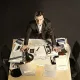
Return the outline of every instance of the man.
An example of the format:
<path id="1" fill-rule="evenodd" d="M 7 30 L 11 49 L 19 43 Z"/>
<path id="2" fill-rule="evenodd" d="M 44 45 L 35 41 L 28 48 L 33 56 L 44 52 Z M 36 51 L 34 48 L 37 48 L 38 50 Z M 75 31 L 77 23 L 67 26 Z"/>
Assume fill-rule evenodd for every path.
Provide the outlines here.
<path id="1" fill-rule="evenodd" d="M 51 25 L 51 22 L 46 18 L 44 18 L 44 13 L 41 11 L 37 11 L 35 14 L 34 19 L 36 20 L 31 21 L 28 26 L 27 28 L 25 40 L 24 46 L 20 49 L 23 51 L 28 48 L 28 42 L 29 38 L 38 39 L 42 39 L 46 40 L 46 39 L 50 38 L 52 42 L 52 48 L 54 44 L 55 46 L 56 44 L 54 37 L 54 33 L 53 29 Z M 55 49 L 57 49 L 56 47 Z"/>

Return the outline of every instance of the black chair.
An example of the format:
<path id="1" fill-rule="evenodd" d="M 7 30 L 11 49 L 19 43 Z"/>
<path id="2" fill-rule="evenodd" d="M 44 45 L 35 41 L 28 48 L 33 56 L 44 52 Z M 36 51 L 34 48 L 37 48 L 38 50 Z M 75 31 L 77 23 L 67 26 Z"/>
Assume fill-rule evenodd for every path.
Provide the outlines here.
<path id="1" fill-rule="evenodd" d="M 80 72 L 80 67 L 78 61 L 80 50 L 80 43 L 79 45 L 78 41 L 76 41 L 73 46 L 72 50 L 72 54 L 73 58 L 70 58 L 70 62 L 71 72 L 72 79 L 74 80 L 74 79 Z"/>
<path id="2" fill-rule="evenodd" d="M 80 43 L 79 45 L 78 41 L 76 41 L 73 46 L 72 50 L 72 54 L 76 61 L 77 61 L 78 58 L 80 53 Z"/>
<path id="3" fill-rule="evenodd" d="M 0 70 L 0 80 L 8 80 L 8 76 L 7 76 L 5 71 L 3 67 L 1 65 Z"/>
<path id="4" fill-rule="evenodd" d="M 75 76 L 74 80 L 80 80 L 80 72 Z"/>
<path id="5" fill-rule="evenodd" d="M 80 72 L 79 64 L 77 62 L 74 58 L 70 58 L 70 62 L 71 74 L 72 80 L 74 80 L 75 76 Z"/>
<path id="6" fill-rule="evenodd" d="M 8 77 L 9 69 L 9 64 L 8 59 L 9 61 L 10 52 L 11 52 L 7 46 L 8 45 L 3 45 L 2 47 L 1 45 L 0 56 L 0 68 L 4 67 L 2 68 L 5 70 L 6 74 L 7 78 Z"/>

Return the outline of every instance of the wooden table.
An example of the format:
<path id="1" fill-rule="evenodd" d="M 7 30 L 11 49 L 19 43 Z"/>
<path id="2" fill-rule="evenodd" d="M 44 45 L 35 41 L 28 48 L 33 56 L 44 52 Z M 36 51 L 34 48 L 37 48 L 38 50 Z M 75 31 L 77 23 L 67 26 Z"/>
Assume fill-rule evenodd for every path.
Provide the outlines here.
<path id="1" fill-rule="evenodd" d="M 57 70 L 56 73 L 55 77 L 44 77 L 43 75 L 44 67 L 42 66 L 38 66 L 37 64 L 36 69 L 36 75 L 34 76 L 21 76 L 17 78 L 13 77 L 9 74 L 8 79 L 9 80 L 71 80 L 71 73 L 70 68 L 70 64 L 69 61 L 67 67 L 68 65 L 68 69 L 66 70 Z"/>

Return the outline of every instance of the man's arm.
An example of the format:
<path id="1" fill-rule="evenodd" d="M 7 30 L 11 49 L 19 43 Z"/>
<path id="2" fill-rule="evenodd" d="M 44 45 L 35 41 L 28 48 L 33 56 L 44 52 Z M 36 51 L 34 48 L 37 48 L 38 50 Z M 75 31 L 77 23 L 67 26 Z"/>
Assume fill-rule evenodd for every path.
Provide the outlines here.
<path id="1" fill-rule="evenodd" d="M 49 22 L 48 25 L 48 32 L 50 33 L 48 33 L 50 36 L 52 43 L 52 48 L 54 44 L 55 45 L 56 45 L 55 34 L 54 36 L 54 31 L 51 25 L 51 22 Z"/>
<path id="2" fill-rule="evenodd" d="M 57 51 L 55 52 L 60 52 L 61 50 L 61 48 L 59 46 L 58 48 L 57 45 L 55 38 L 54 32 L 52 27 L 50 22 L 48 25 L 49 29 L 48 27 L 49 34 L 51 38 L 52 44 L 52 50 Z M 56 45 L 55 47 L 54 45 L 55 45 Z"/>
<path id="3" fill-rule="evenodd" d="M 31 34 L 32 29 L 31 29 L 30 25 L 28 25 L 25 36 L 24 40 L 24 44 L 21 48 L 22 53 L 23 52 L 27 49 L 28 49 L 28 41 Z"/>
<path id="4" fill-rule="evenodd" d="M 24 45 L 28 45 L 28 41 L 30 37 L 32 30 L 30 24 L 29 24 L 26 30 L 25 38 Z"/>

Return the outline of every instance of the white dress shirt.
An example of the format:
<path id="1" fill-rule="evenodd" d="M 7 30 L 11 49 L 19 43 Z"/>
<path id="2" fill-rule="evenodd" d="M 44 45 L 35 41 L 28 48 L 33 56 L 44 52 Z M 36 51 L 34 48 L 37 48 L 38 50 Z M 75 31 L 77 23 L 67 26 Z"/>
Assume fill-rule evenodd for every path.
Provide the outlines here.
<path id="1" fill-rule="evenodd" d="M 38 25 L 39 33 L 41 33 L 42 29 L 42 25 Z"/>

